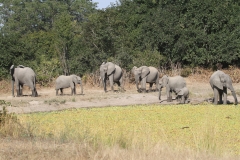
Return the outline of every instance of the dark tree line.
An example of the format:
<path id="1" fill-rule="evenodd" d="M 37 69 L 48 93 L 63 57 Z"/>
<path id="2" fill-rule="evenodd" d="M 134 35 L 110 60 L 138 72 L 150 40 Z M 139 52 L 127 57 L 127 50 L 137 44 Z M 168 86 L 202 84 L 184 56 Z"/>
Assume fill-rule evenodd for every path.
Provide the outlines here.
<path id="1" fill-rule="evenodd" d="M 179 63 L 186 67 L 191 67 L 202 66 L 211 67 L 218 63 L 222 63 L 223 66 L 232 65 L 239 65 L 240 51 L 240 1 L 234 0 L 126 0 L 120 0 L 114 5 L 104 10 L 96 10 L 96 4 L 88 0 L 0 0 L 0 9 L 0 77 L 5 78 L 9 73 L 9 67 L 13 64 L 17 65 L 20 64 L 32 67 L 36 72 L 40 81 L 50 81 L 52 77 L 62 74 L 69 74 L 74 73 L 82 75 L 96 71 L 102 62 L 107 61 L 115 62 L 125 69 L 130 70 L 134 65 L 138 66 L 143 65 L 159 67 Z"/>

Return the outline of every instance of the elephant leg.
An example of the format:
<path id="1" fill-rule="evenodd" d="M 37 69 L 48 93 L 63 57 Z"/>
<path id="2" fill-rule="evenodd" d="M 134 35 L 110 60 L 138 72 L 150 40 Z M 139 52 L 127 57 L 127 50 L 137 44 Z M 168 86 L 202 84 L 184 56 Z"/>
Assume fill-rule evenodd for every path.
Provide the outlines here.
<path id="1" fill-rule="evenodd" d="M 38 94 L 36 88 L 34 88 L 33 92 L 34 90 L 34 97 L 38 97 Z"/>
<path id="2" fill-rule="evenodd" d="M 177 102 L 179 102 L 181 98 L 181 96 L 177 95 L 176 98 Z"/>
<path id="3" fill-rule="evenodd" d="M 214 90 L 214 104 L 217 105 L 218 103 L 218 94 L 219 96 L 218 90 L 215 86 L 213 90 Z"/>
<path id="4" fill-rule="evenodd" d="M 170 90 L 167 86 L 166 90 L 167 98 L 167 102 L 170 102 Z"/>
<path id="5" fill-rule="evenodd" d="M 149 86 L 149 92 L 152 92 L 152 89 L 153 83 L 151 83 L 149 84 L 150 88 Z"/>
<path id="6" fill-rule="evenodd" d="M 119 81 L 117 82 L 116 82 L 118 86 L 118 91 L 122 92 L 121 91 L 121 86 L 120 88 L 121 85 Z"/>
<path id="7" fill-rule="evenodd" d="M 76 95 L 76 86 L 74 86 L 73 92 L 74 90 L 74 95 Z"/>
<path id="8" fill-rule="evenodd" d="M 60 88 L 60 89 L 61 94 L 59 95 L 63 95 L 63 88 Z"/>
<path id="9" fill-rule="evenodd" d="M 104 91 L 107 92 L 106 85 L 107 84 L 106 81 L 107 77 L 106 77 L 102 79 L 103 87 L 104 87 Z"/>
<path id="10" fill-rule="evenodd" d="M 38 97 L 38 93 L 35 87 L 35 97 Z"/>
<path id="11" fill-rule="evenodd" d="M 222 101 L 223 94 L 223 90 L 218 90 L 219 92 L 218 97 L 219 95 L 219 104 L 223 104 L 223 99 Z"/>
<path id="12" fill-rule="evenodd" d="M 20 84 L 18 83 L 17 82 L 16 87 L 17 97 L 20 97 Z"/>
<path id="13" fill-rule="evenodd" d="M 181 96 L 180 101 L 181 104 L 184 104 L 185 102 L 185 97 L 183 96 Z"/>
<path id="14" fill-rule="evenodd" d="M 123 82 L 122 76 L 119 81 L 119 84 L 118 85 L 120 86 L 122 93 L 124 91 Z"/>
<path id="15" fill-rule="evenodd" d="M 223 90 L 223 104 L 227 104 L 227 88 L 224 87 Z"/>
<path id="16" fill-rule="evenodd" d="M 17 97 L 20 97 L 20 89 L 15 90 L 17 91 Z"/>
<path id="17" fill-rule="evenodd" d="M 32 97 L 36 97 L 34 88 L 32 91 Z"/>
<path id="18" fill-rule="evenodd" d="M 173 101 L 172 98 L 172 91 L 170 91 L 169 94 L 169 101 L 172 102 Z"/>
<path id="19" fill-rule="evenodd" d="M 168 88 L 167 90 L 167 102 L 172 102 L 172 90 L 171 92 Z"/>
<path id="20" fill-rule="evenodd" d="M 37 89 L 33 86 L 31 86 L 32 96 L 33 97 L 37 97 L 36 90 Z"/>
<path id="21" fill-rule="evenodd" d="M 110 75 L 109 78 L 110 85 L 111 89 L 111 91 L 114 91 L 114 87 L 113 86 L 114 82 L 113 81 L 113 75 Z"/>
<path id="22" fill-rule="evenodd" d="M 146 90 L 146 80 L 147 78 L 146 77 L 142 79 L 141 84 L 141 88 L 142 92 L 144 92 L 145 94 Z"/>
<path id="23" fill-rule="evenodd" d="M 22 85 L 18 85 L 20 86 L 19 89 L 19 95 L 22 96 L 23 96 L 22 89 L 23 91 L 23 85 L 21 84 Z"/>
<path id="24" fill-rule="evenodd" d="M 169 97 L 169 102 L 170 102 L 174 101 L 172 100 L 172 96 Z"/>

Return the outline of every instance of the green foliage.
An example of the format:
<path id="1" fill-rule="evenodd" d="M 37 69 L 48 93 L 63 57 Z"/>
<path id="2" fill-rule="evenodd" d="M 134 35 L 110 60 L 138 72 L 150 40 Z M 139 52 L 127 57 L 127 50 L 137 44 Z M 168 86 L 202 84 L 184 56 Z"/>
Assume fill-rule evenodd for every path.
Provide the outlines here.
<path id="1" fill-rule="evenodd" d="M 11 103 L 9 102 L 3 101 L 5 100 L 0 100 L 0 106 L 2 106 L 2 112 L 0 109 L 0 128 L 6 124 L 10 119 L 15 120 L 16 120 L 16 117 L 12 114 L 7 113 L 6 107 L 9 106 L 11 106 Z"/>
<path id="2" fill-rule="evenodd" d="M 6 77 L 9 72 L 9 67 L 13 64 L 17 65 L 20 64 L 31 67 L 37 72 L 38 78 L 42 84 L 47 83 L 53 77 L 63 74 L 73 74 L 82 75 L 93 72 L 99 69 L 100 64 L 105 61 L 111 61 L 118 64 L 123 68 L 130 70 L 133 65 L 139 66 L 142 65 L 153 66 L 158 68 L 167 65 L 181 63 L 183 67 L 190 67 L 203 66 L 212 67 L 217 63 L 221 63 L 225 66 L 232 65 L 238 65 L 240 56 L 240 43 L 239 39 L 240 35 L 240 5 L 238 1 L 232 0 L 216 0 L 212 1 L 184 0 L 175 1 L 167 0 L 150 0 L 146 1 L 142 0 L 121 0 L 117 4 L 103 10 L 96 10 L 96 4 L 89 1 L 76 0 L 76 1 L 51 0 L 37 1 L 2 0 L 0 8 L 0 21 L 3 25 L 0 28 L 0 77 Z"/>

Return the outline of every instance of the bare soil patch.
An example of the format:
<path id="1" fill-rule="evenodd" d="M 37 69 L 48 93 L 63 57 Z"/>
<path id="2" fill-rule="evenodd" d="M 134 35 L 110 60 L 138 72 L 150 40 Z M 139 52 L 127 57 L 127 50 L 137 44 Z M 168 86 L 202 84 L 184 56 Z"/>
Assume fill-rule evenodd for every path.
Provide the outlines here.
<path id="1" fill-rule="evenodd" d="M 63 110 L 66 109 L 84 108 L 95 107 L 122 106 L 130 105 L 145 104 L 161 104 L 165 105 L 170 104 L 178 104 L 175 99 L 172 103 L 166 102 L 166 93 L 163 88 L 162 95 L 162 101 L 158 100 L 158 92 L 142 93 L 138 93 L 134 84 L 129 84 L 125 85 L 125 92 L 119 92 L 117 91 L 113 92 L 109 91 L 106 94 L 101 87 L 85 85 L 84 88 L 84 94 L 82 95 L 78 94 L 74 96 L 69 95 L 71 94 L 70 88 L 64 90 L 64 96 L 56 96 L 54 87 L 38 87 L 37 90 L 40 97 L 31 97 L 31 91 L 25 86 L 23 91 L 24 97 L 11 97 L 11 88 L 10 83 L 3 82 L 5 84 L 1 83 L 0 100 L 4 100 L 11 103 L 13 105 L 7 107 L 8 112 L 21 113 L 43 112 Z M 190 91 L 190 104 L 197 104 L 203 102 L 204 100 L 213 96 L 212 90 L 208 82 L 197 82 L 197 80 L 193 78 L 186 78 L 187 86 Z M 238 96 L 240 92 L 240 83 L 234 83 L 233 85 Z M 233 103 L 233 98 L 229 90 L 228 100 Z M 80 93 L 80 87 L 77 88 L 77 93 Z M 108 90 L 111 88 L 108 85 Z M 114 87 L 117 89 L 117 86 Z"/>

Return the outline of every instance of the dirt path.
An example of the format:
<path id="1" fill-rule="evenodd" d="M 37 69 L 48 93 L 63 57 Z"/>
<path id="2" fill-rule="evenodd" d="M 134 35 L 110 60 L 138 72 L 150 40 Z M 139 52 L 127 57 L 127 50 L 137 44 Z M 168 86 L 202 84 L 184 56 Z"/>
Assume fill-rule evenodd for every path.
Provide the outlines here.
<path id="1" fill-rule="evenodd" d="M 0 100 L 4 100 L 11 103 L 12 106 L 7 107 L 8 112 L 21 113 L 44 112 L 61 110 L 65 109 L 76 108 L 99 107 L 116 106 L 120 106 L 142 104 L 177 104 L 176 100 L 170 103 L 165 101 L 161 102 L 158 99 L 158 92 L 144 93 L 138 93 L 133 85 L 125 87 L 126 91 L 125 93 L 117 92 L 110 92 L 104 93 L 103 89 L 96 87 L 94 88 L 90 87 L 84 88 L 84 95 L 80 95 L 70 96 L 70 89 L 64 89 L 65 96 L 55 96 L 55 92 L 54 88 L 39 88 L 38 91 L 39 97 L 31 97 L 31 92 L 27 89 L 23 90 L 24 96 L 22 97 L 12 97 L 10 92 L 0 94 Z M 209 84 L 203 83 L 189 82 L 187 79 L 187 85 L 190 91 L 190 102 L 194 104 L 203 101 L 203 100 L 212 96 L 212 90 Z M 234 84 L 234 87 L 237 93 L 239 92 L 240 84 Z M 166 94 L 164 89 L 162 95 L 162 100 L 166 100 Z M 228 100 L 232 102 L 234 101 L 231 95 L 228 95 Z M 77 88 L 77 92 L 80 92 L 80 88 Z M 0 105 L 0 109 L 2 108 Z M 240 100 L 239 96 L 238 99 Z"/>

